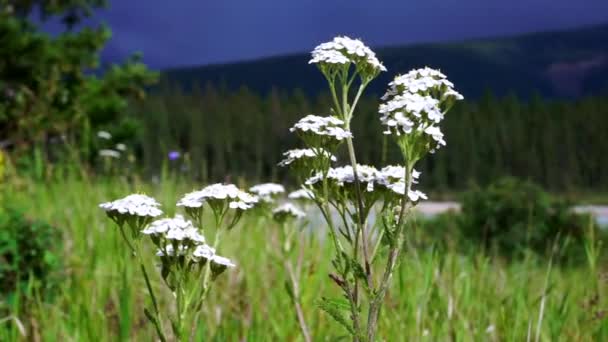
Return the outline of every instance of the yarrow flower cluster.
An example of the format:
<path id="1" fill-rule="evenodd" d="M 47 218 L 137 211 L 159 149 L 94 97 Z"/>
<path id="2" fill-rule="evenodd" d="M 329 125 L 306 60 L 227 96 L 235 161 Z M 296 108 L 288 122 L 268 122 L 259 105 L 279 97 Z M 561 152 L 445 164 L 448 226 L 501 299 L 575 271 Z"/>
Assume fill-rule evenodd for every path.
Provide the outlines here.
<path id="1" fill-rule="evenodd" d="M 165 218 L 154 221 L 143 230 L 142 229 L 142 234 L 149 235 L 153 242 L 158 245 L 162 245 L 163 242 L 173 241 L 182 242 L 187 245 L 205 244 L 205 237 L 199 233 L 197 228 L 193 226 L 192 222 L 184 219 L 182 215 L 177 215 L 173 218 Z"/>
<path id="2" fill-rule="evenodd" d="M 405 187 L 405 168 L 400 166 L 388 166 L 378 170 L 372 166 L 362 165 L 357 165 L 357 178 L 367 192 L 375 192 L 377 184 L 378 185 L 398 195 L 403 195 Z M 350 165 L 342 167 L 330 168 L 327 174 L 327 178 L 331 184 L 340 187 L 351 186 L 355 181 L 354 173 L 352 167 Z M 314 186 L 323 182 L 323 173 L 320 172 L 305 181 L 305 185 Z M 426 199 L 426 195 L 419 191 L 409 190 L 408 196 L 414 203 L 422 199 Z M 414 169 L 411 175 L 412 181 L 415 184 L 421 173 Z"/>
<path id="3" fill-rule="evenodd" d="M 188 208 L 201 208 L 204 203 L 208 203 L 213 207 L 220 206 L 227 202 L 229 209 L 247 210 L 251 208 L 258 202 L 258 198 L 250 194 L 239 189 L 234 184 L 227 184 L 215 183 L 217 184 L 210 185 L 198 191 L 191 192 L 185 195 L 177 202 L 177 206 Z"/>
<path id="4" fill-rule="evenodd" d="M 347 138 L 352 138 L 352 133 L 342 128 L 344 122 L 338 118 L 332 116 L 324 117 L 313 115 L 308 115 L 298 121 L 294 126 L 290 128 L 290 131 L 296 133 L 309 145 L 313 147 L 321 147 L 334 146 Z"/>
<path id="5" fill-rule="evenodd" d="M 110 158 L 114 158 L 117 159 L 121 157 L 121 153 L 119 151 L 110 149 L 100 149 L 98 153 L 100 157 Z"/>
<path id="6" fill-rule="evenodd" d="M 350 63 L 354 63 L 358 70 L 370 72 L 375 75 L 381 71 L 386 71 L 385 67 L 376 56 L 374 52 L 359 39 L 352 39 L 346 36 L 336 37 L 331 41 L 323 43 L 317 46 L 312 52 L 312 57 L 308 64 L 317 64 L 322 68 L 327 66 L 340 65 L 345 65 Z"/>
<path id="7" fill-rule="evenodd" d="M 300 219 L 305 217 L 306 215 L 304 212 L 292 204 L 290 203 L 285 203 L 272 210 L 273 217 L 280 222 L 284 221 L 288 219 Z"/>
<path id="8" fill-rule="evenodd" d="M 462 100 L 463 96 L 454 90 L 454 84 L 448 80 L 446 75 L 435 69 L 426 67 L 412 70 L 406 74 L 397 76 L 393 81 L 389 83 L 389 89 L 381 99 L 387 101 L 390 97 L 405 93 L 425 95 L 429 95 L 441 101 L 447 100 L 451 98 L 455 100 Z"/>
<path id="9" fill-rule="evenodd" d="M 283 153 L 284 159 L 277 165 L 284 167 L 303 159 L 324 158 L 334 162 L 338 159 L 328 151 L 322 148 L 318 148 L 312 149 L 295 149 L 289 150 Z"/>
<path id="10" fill-rule="evenodd" d="M 294 200 L 313 200 L 315 197 L 313 192 L 307 189 L 299 189 L 288 194 L 288 198 Z"/>
<path id="11" fill-rule="evenodd" d="M 151 221 L 150 220 L 163 214 L 162 210 L 160 210 L 160 204 L 154 199 L 142 194 L 132 194 L 121 199 L 100 204 L 99 207 L 103 209 L 110 218 L 120 225 L 126 222 L 135 229 L 144 225 Z"/>
<path id="12" fill-rule="evenodd" d="M 394 134 L 399 137 L 403 134 L 410 136 L 421 136 L 426 148 L 433 153 L 438 147 L 446 145 L 443 134 L 438 125 L 443 120 L 445 113 L 454 102 L 464 98 L 453 89 L 453 84 L 439 71 L 428 68 L 424 68 L 411 71 L 405 75 L 397 76 L 389 85 L 389 89 L 382 98 L 385 102 L 380 105 L 379 112 L 381 114 L 380 121 L 386 128 L 385 134 Z"/>
<path id="13" fill-rule="evenodd" d="M 249 189 L 250 192 L 256 195 L 260 199 L 265 202 L 269 203 L 274 201 L 274 197 L 285 192 L 285 189 L 283 185 L 274 183 L 265 183 L 259 184 L 254 186 Z"/>
<path id="14" fill-rule="evenodd" d="M 197 263 L 199 271 L 209 260 L 211 263 L 211 269 L 215 277 L 220 274 L 228 267 L 233 267 L 236 265 L 228 259 L 215 254 L 215 249 L 205 243 L 205 238 L 198 230 L 191 221 L 184 219 L 181 215 L 177 215 L 173 218 L 165 218 L 154 221 L 149 226 L 142 230 L 142 234 L 149 236 L 158 249 L 156 254 L 161 260 L 161 273 L 167 284 L 173 289 L 178 285 L 179 280 L 179 272 L 193 268 Z"/>

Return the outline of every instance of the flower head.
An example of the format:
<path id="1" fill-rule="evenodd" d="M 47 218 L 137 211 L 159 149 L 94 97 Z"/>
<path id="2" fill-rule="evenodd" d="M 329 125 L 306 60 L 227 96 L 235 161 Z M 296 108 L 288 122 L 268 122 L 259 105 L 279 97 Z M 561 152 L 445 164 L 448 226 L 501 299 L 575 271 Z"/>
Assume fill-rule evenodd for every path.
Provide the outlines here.
<path id="1" fill-rule="evenodd" d="M 321 147 L 329 148 L 335 146 L 347 138 L 352 138 L 352 133 L 342 128 L 344 121 L 332 116 L 324 117 L 313 115 L 308 115 L 298 121 L 294 126 L 290 128 L 290 132 L 296 132 L 308 145 L 316 148 Z"/>
<path id="2" fill-rule="evenodd" d="M 274 183 L 264 183 L 253 186 L 248 190 L 255 195 L 260 199 L 265 202 L 273 202 L 273 197 L 274 197 L 285 192 L 285 189 L 283 185 Z"/>
<path id="3" fill-rule="evenodd" d="M 391 97 L 396 95 L 405 93 L 425 95 L 429 95 L 441 101 L 454 100 L 462 100 L 463 96 L 453 89 L 454 84 L 447 79 L 446 75 L 437 70 L 426 67 L 412 70 L 406 74 L 397 76 L 393 81 L 389 83 L 389 89 L 381 99 L 386 100 Z"/>
<path id="4" fill-rule="evenodd" d="M 121 154 L 120 152 L 112 149 L 102 149 L 100 150 L 99 151 L 99 155 L 100 157 L 109 158 L 120 158 Z"/>
<path id="5" fill-rule="evenodd" d="M 300 219 L 305 217 L 307 215 L 303 211 L 299 209 L 291 203 L 285 203 L 272 210 L 273 217 L 279 222 L 282 222 L 288 219 Z"/>
<path id="6" fill-rule="evenodd" d="M 308 64 L 316 64 L 325 72 L 324 68 L 331 68 L 335 66 L 341 66 L 353 63 L 358 71 L 364 76 L 370 75 L 374 78 L 380 71 L 387 71 L 383 64 L 379 61 L 374 52 L 359 39 L 352 39 L 346 36 L 337 36 L 332 41 L 319 44 L 312 52 L 312 57 Z"/>
<path id="7" fill-rule="evenodd" d="M 162 215 L 162 211 L 159 209 L 160 205 L 155 199 L 142 194 L 132 194 L 121 199 L 110 202 L 103 203 L 99 205 L 108 215 L 115 216 L 132 216 L 153 218 Z"/>
<path id="8" fill-rule="evenodd" d="M 127 146 L 126 145 L 122 143 L 118 143 L 117 145 L 116 143 L 115 149 L 119 151 L 124 152 L 127 150 Z"/>
<path id="9" fill-rule="evenodd" d="M 117 223 L 122 230 L 124 224 L 127 223 L 130 228 L 133 237 L 139 237 L 139 231 L 156 217 L 160 216 L 163 212 L 159 209 L 160 205 L 157 201 L 152 198 L 141 194 L 132 194 L 121 199 L 110 202 L 103 203 L 98 206 L 106 212 L 108 217 Z"/>
<path id="10" fill-rule="evenodd" d="M 199 233 L 197 228 L 193 225 L 191 221 L 185 220 L 181 215 L 177 215 L 173 218 L 166 218 L 157 220 L 152 223 L 142 231 L 142 234 L 149 235 L 158 246 L 161 242 L 174 241 L 179 242 L 183 245 L 196 245 L 205 243 L 205 237 Z"/>
<path id="11" fill-rule="evenodd" d="M 239 209 L 243 210 L 250 209 L 254 204 L 258 202 L 258 198 L 250 194 L 239 189 L 234 184 L 229 184 L 215 183 L 217 184 L 209 185 L 201 190 L 192 192 L 185 195 L 177 202 L 177 206 L 189 208 L 200 208 L 206 202 L 212 205 L 227 202 L 230 209 Z"/>
<path id="12" fill-rule="evenodd" d="M 382 98 L 383 102 L 379 109 L 381 123 L 386 127 L 385 134 L 391 134 L 397 136 L 398 140 L 407 142 L 399 145 L 417 146 L 417 150 L 408 152 L 417 154 L 407 157 L 416 161 L 424 153 L 428 151 L 433 152 L 438 148 L 446 144 L 439 126 L 445 115 L 454 102 L 463 98 L 460 94 L 453 89 L 453 84 L 447 80 L 446 76 L 437 70 L 426 68 L 411 71 L 405 75 L 397 76 L 389 85 L 389 89 Z"/>
<path id="13" fill-rule="evenodd" d="M 108 132 L 106 131 L 98 131 L 97 133 L 97 137 L 101 139 L 108 140 L 112 139 L 112 135 Z"/>
<path id="14" fill-rule="evenodd" d="M 168 156 L 168 159 L 172 161 L 179 159 L 181 155 L 179 151 L 170 151 L 167 156 Z"/>
<path id="15" fill-rule="evenodd" d="M 288 198 L 294 200 L 312 200 L 315 198 L 313 192 L 307 189 L 299 189 L 288 194 Z"/>
<path id="16" fill-rule="evenodd" d="M 348 165 L 342 167 L 330 168 L 327 174 L 329 181 L 336 185 L 341 187 L 347 185 L 353 184 L 355 181 L 355 177 L 352 166 Z M 374 185 L 378 178 L 378 170 L 371 166 L 363 165 L 357 165 L 357 177 L 359 181 L 369 193 L 374 190 Z M 305 181 L 305 185 L 314 185 L 323 181 L 323 173 L 320 172 Z"/>
<path id="17" fill-rule="evenodd" d="M 278 165 L 284 167 L 302 160 L 306 159 L 323 158 L 328 159 L 333 162 L 336 162 L 336 157 L 326 150 L 322 148 L 317 148 L 313 149 L 295 149 L 289 150 L 283 153 L 284 158 Z"/>

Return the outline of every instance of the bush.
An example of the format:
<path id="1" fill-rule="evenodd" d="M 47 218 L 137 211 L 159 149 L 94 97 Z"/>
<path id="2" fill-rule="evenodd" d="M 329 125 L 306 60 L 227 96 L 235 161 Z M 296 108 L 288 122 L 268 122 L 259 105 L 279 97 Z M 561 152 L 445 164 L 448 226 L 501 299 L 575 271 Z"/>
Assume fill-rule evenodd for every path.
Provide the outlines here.
<path id="1" fill-rule="evenodd" d="M 554 199 L 534 183 L 507 177 L 498 180 L 485 188 L 475 188 L 463 194 L 461 213 L 455 218 L 462 238 L 486 249 L 495 249 L 499 254 L 509 257 L 521 255 L 524 250 L 530 250 L 540 254 L 549 253 L 551 247 L 559 236 L 560 253 L 570 253 L 576 250 L 582 250 L 585 233 L 589 227 L 596 229 L 595 223 L 589 215 L 575 213 L 568 202 L 560 199 Z"/>
<path id="2" fill-rule="evenodd" d="M 61 259 L 58 253 L 61 249 L 61 236 L 58 230 L 45 222 L 27 219 L 21 211 L 9 206 L 5 208 L 0 208 L 0 295 L 9 296 L 33 283 L 45 290 L 49 289 L 53 283 L 51 275 L 59 268 Z"/>

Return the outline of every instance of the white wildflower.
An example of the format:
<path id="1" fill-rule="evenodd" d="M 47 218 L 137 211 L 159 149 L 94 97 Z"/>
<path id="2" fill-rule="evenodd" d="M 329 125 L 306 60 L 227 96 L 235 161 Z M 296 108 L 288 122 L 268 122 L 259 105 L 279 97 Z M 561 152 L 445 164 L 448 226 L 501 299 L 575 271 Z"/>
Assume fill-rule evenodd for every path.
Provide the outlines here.
<path id="1" fill-rule="evenodd" d="M 377 183 L 387 186 L 391 184 L 405 181 L 405 168 L 402 166 L 387 166 L 378 171 L 378 176 Z M 420 177 L 420 173 L 414 169 L 411 174 L 411 182 L 414 184 L 418 183 L 418 178 Z"/>
<path id="2" fill-rule="evenodd" d="M 393 81 L 389 83 L 389 89 L 381 99 L 386 100 L 390 97 L 402 93 L 418 93 L 422 95 L 429 94 L 434 97 L 438 97 L 441 101 L 451 98 L 455 100 L 462 100 L 463 96 L 453 89 L 454 84 L 447 79 L 446 75 L 437 70 L 426 67 L 425 68 L 412 70 L 406 74 L 397 76 Z"/>
<path id="3" fill-rule="evenodd" d="M 215 249 L 205 244 L 203 244 L 196 247 L 192 255 L 196 258 L 212 259 L 215 254 Z"/>
<path id="4" fill-rule="evenodd" d="M 400 182 L 389 184 L 386 187 L 393 192 L 399 195 L 403 196 L 405 191 L 405 182 L 401 181 Z M 424 200 L 428 199 L 427 195 L 420 191 L 410 189 L 408 192 L 408 198 L 413 202 L 417 202 L 422 199 L 423 200 Z"/>
<path id="5" fill-rule="evenodd" d="M 167 240 L 174 240 L 178 241 L 187 240 L 194 242 L 196 244 L 201 244 L 206 242 L 204 236 L 199 233 L 197 228 L 193 226 L 192 222 L 184 219 L 181 215 L 177 215 L 173 218 L 166 218 L 157 220 L 151 223 L 146 229 L 142 230 L 142 233 L 146 235 L 150 235 L 162 237 Z"/>
<path id="6" fill-rule="evenodd" d="M 162 249 L 158 249 L 156 253 L 156 256 L 163 257 L 171 256 L 175 256 L 175 249 L 173 245 L 169 244 L 168 244 Z M 186 246 L 182 245 L 178 246 L 178 251 L 177 255 L 181 256 L 186 254 L 188 249 Z"/>
<path id="7" fill-rule="evenodd" d="M 446 112 L 455 101 L 464 99 L 461 95 L 453 89 L 453 83 L 447 80 L 446 76 L 437 70 L 426 68 L 411 71 L 404 75 L 397 76 L 389 85 L 389 89 L 382 98 L 384 102 L 379 106 L 380 122 L 386 127 L 385 134 L 406 135 L 415 135 L 416 139 L 420 138 L 421 131 L 428 150 L 432 152 L 446 144 L 438 125 L 444 118 Z"/>
<path id="8" fill-rule="evenodd" d="M 112 139 L 112 135 L 109 132 L 105 131 L 98 131 L 97 133 L 97 137 L 101 139 L 109 140 Z"/>
<path id="9" fill-rule="evenodd" d="M 266 202 L 272 202 L 274 196 L 284 193 L 285 189 L 283 185 L 274 183 L 265 183 L 259 184 L 254 186 L 249 189 L 250 192 L 257 196 L 262 200 Z"/>
<path id="10" fill-rule="evenodd" d="M 272 212 L 274 217 L 277 218 L 284 218 L 288 217 L 297 219 L 305 217 L 306 215 L 304 212 L 292 204 L 290 203 L 285 203 L 272 210 Z"/>
<path id="11" fill-rule="evenodd" d="M 310 200 L 314 199 L 314 193 L 311 191 L 307 189 L 299 189 L 288 194 L 288 198 L 296 200 L 297 199 L 301 199 Z"/>
<path id="12" fill-rule="evenodd" d="M 106 211 L 110 215 L 124 215 L 144 217 L 156 217 L 162 215 L 162 211 L 159 209 L 160 205 L 157 201 L 152 198 L 141 194 L 133 194 L 123 198 L 112 202 L 108 202 L 100 204 L 99 207 Z"/>
<path id="13" fill-rule="evenodd" d="M 215 264 L 225 267 L 233 268 L 237 265 L 234 263 L 229 259 L 228 258 L 217 255 L 213 255 L 213 258 L 212 256 L 211 261 Z"/>
<path id="14" fill-rule="evenodd" d="M 228 200 L 230 209 L 239 209 L 244 210 L 252 208 L 254 204 L 258 202 L 258 198 L 250 194 L 239 189 L 234 184 L 227 184 L 215 183 L 217 184 L 209 185 L 201 190 L 188 193 L 177 202 L 177 206 L 189 208 L 199 208 L 206 202 L 212 201 L 214 202 Z"/>
<path id="15" fill-rule="evenodd" d="M 327 174 L 327 178 L 339 186 L 343 186 L 345 184 L 349 184 L 354 183 L 355 179 L 352 166 L 348 165 L 342 167 L 330 168 Z M 357 165 L 357 177 L 360 183 L 364 185 L 367 191 L 370 192 L 374 190 L 374 185 L 378 178 L 378 170 L 371 166 L 363 165 Z M 305 181 L 305 184 L 312 185 L 322 182 L 323 178 L 323 172 L 318 172 L 317 174 Z"/>
<path id="16" fill-rule="evenodd" d="M 284 158 L 278 165 L 282 167 L 288 166 L 298 160 L 306 158 L 318 158 L 316 157 L 329 158 L 332 162 L 336 162 L 336 157 L 326 150 L 321 148 L 317 148 L 313 149 L 295 149 L 289 150 L 283 153 Z"/>
<path id="17" fill-rule="evenodd" d="M 120 158 L 121 154 L 120 152 L 115 150 L 109 149 L 101 149 L 99 152 L 99 156 L 101 157 L 112 158 L 116 158 L 116 159 Z"/>
<path id="18" fill-rule="evenodd" d="M 354 39 L 345 36 L 341 37 L 335 37 L 332 41 L 320 44 L 312 52 L 312 58 L 308 64 L 333 65 L 337 64 L 341 65 L 350 63 L 354 63 L 358 69 L 370 69 L 377 73 L 381 71 L 386 71 L 384 65 L 379 61 L 374 52 L 359 39 Z"/>
<path id="19" fill-rule="evenodd" d="M 343 121 L 335 117 L 330 116 L 328 117 L 324 117 L 313 115 L 308 115 L 298 121 L 294 126 L 290 128 L 290 131 L 298 133 L 303 139 L 309 143 L 311 143 L 314 138 L 320 139 L 321 145 L 323 145 L 334 142 L 339 142 L 347 138 L 352 138 L 352 133 L 343 129 L 341 126 L 345 124 Z"/>
<path id="20" fill-rule="evenodd" d="M 115 149 L 119 151 L 124 152 L 127 150 L 127 146 L 125 144 L 121 143 L 120 143 L 115 146 Z"/>

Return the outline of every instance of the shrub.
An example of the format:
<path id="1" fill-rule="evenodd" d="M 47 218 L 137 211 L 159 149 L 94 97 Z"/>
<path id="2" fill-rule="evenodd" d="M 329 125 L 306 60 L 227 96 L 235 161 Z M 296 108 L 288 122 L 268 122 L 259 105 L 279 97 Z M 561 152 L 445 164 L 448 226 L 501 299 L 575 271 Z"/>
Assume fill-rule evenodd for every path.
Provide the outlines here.
<path id="1" fill-rule="evenodd" d="M 472 243 L 488 248 L 494 248 L 499 253 L 509 257 L 520 255 L 524 250 L 528 249 L 540 254 L 548 252 L 554 241 L 559 237 L 560 241 L 569 243 L 561 243 L 560 246 L 571 246 L 575 249 L 581 248 L 586 229 L 591 225 L 595 229 L 595 225 L 589 216 L 576 213 L 572 209 L 569 203 L 561 199 L 554 199 L 533 182 L 507 177 L 498 180 L 484 188 L 475 188 L 463 194 L 461 212 L 456 218 L 461 236 Z"/>
<path id="2" fill-rule="evenodd" d="M 61 259 L 59 253 L 61 246 L 61 238 L 58 230 L 45 222 L 29 219 L 24 216 L 23 212 L 13 207 L 0 208 L 0 293 L 4 296 L 9 296 L 23 289 L 29 284 L 34 282 L 44 290 L 49 289 L 52 285 L 51 276 L 59 267 Z"/>

